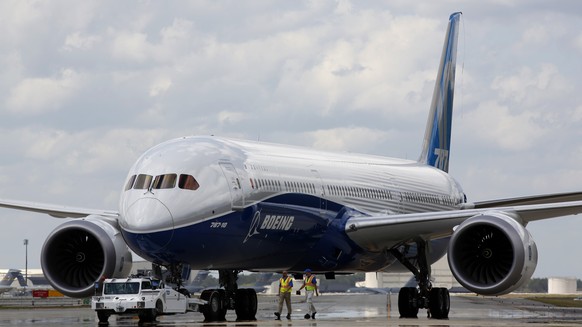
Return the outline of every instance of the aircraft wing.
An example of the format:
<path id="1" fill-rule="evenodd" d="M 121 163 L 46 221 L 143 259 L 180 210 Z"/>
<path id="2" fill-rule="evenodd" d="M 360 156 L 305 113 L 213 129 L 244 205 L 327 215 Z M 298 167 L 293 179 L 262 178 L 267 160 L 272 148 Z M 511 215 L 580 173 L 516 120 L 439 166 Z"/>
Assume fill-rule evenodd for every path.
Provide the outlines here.
<path id="1" fill-rule="evenodd" d="M 582 213 L 582 201 L 572 201 L 545 203 L 542 195 L 529 200 L 522 198 L 517 202 L 536 203 L 541 204 L 511 205 L 511 200 L 500 200 L 499 202 L 507 205 L 496 207 L 489 205 L 478 208 L 472 208 L 458 210 L 407 214 L 375 216 L 357 216 L 349 218 L 346 223 L 345 230 L 348 236 L 361 247 L 371 251 L 379 251 L 419 237 L 426 239 L 436 239 L 452 235 L 454 228 L 468 218 L 494 212 L 499 212 L 512 217 L 524 225 L 532 221 Z M 546 197 L 551 198 L 571 199 L 581 197 L 580 193 L 565 195 L 551 195 Z"/>
<path id="2" fill-rule="evenodd" d="M 0 199 L 0 207 L 43 213 L 58 218 L 82 218 L 91 215 L 98 215 L 106 217 L 115 218 L 119 216 L 118 212 L 112 211 L 93 209 L 71 207 L 56 205 L 14 200 Z"/>
<path id="3" fill-rule="evenodd" d="M 538 204 L 545 204 L 558 202 L 577 201 L 582 201 L 582 192 L 573 192 L 569 193 L 561 193 L 531 196 L 496 200 L 476 202 L 474 204 L 474 208 L 485 208 L 500 207 L 521 205 Z"/>

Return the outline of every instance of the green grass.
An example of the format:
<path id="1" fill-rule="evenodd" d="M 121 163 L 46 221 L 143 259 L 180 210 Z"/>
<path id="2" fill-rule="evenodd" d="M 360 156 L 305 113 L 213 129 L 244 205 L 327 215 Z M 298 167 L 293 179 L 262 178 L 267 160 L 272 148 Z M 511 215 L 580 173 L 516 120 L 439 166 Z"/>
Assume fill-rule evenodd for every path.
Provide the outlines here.
<path id="1" fill-rule="evenodd" d="M 555 296 L 550 295 L 546 296 L 540 296 L 526 297 L 526 299 L 544 303 L 556 306 L 563 307 L 582 307 L 582 300 L 574 300 L 575 296 L 569 295 L 571 296 Z"/>

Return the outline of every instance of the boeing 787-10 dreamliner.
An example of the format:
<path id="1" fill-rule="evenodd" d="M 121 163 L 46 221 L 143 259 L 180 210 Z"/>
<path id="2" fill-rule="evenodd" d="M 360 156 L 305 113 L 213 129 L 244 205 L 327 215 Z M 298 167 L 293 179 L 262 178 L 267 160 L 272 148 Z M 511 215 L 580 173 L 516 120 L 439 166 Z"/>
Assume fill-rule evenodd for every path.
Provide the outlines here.
<path id="1" fill-rule="evenodd" d="M 460 185 L 448 174 L 457 44 L 460 12 L 450 16 L 419 161 L 346 153 L 326 152 L 305 148 L 208 136 L 183 137 L 165 142 L 146 151 L 130 169 L 121 193 L 118 211 L 84 209 L 6 200 L 0 201 L 0 206 L 43 213 L 56 217 L 78 218 L 60 225 L 49 235 L 42 249 L 41 264 L 49 282 L 66 296 L 83 297 L 93 294 L 95 282 L 104 277 L 127 277 L 132 261 L 130 249 L 154 264 L 168 268 L 179 282 L 181 270 L 188 269 L 218 270 L 220 288 L 204 291 L 200 296 L 209 303 L 201 308 L 208 321 L 223 321 L 227 310 L 233 309 L 241 320 L 254 319 L 258 307 L 255 289 L 237 288 L 237 276 L 242 270 L 273 272 L 285 270 L 298 275 L 308 267 L 316 273 L 332 277 L 335 273 L 412 271 L 419 285 L 400 289 L 398 304 L 401 317 L 416 317 L 420 308 L 429 309 L 433 318 L 447 318 L 449 313 L 449 291 L 431 286 L 431 265 L 446 254 L 453 276 L 467 289 L 478 294 L 499 295 L 511 292 L 531 277 L 537 264 L 537 248 L 525 225 L 536 220 L 575 214 L 582 211 L 582 193 L 555 194 L 473 203 L 469 203 Z"/>

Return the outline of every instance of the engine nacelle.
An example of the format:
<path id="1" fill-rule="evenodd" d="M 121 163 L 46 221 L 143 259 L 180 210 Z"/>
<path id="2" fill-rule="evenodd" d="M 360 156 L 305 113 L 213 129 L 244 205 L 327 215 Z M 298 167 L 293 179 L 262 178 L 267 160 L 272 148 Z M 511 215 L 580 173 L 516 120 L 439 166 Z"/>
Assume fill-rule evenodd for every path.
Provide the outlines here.
<path id="1" fill-rule="evenodd" d="M 537 247 L 529 232 L 516 220 L 500 212 L 493 212 L 472 217 L 463 222 L 454 232 L 449 243 L 448 256 L 449 265 L 453 274 L 459 283 L 472 292 L 484 295 L 499 295 L 506 294 L 518 288 L 531 277 L 537 265 Z"/>
<path id="2" fill-rule="evenodd" d="M 132 256 L 120 232 L 115 226 L 115 222 L 99 216 L 90 216 L 84 219 L 70 221 L 59 226 L 49 235 L 43 246 L 41 257 L 41 266 L 46 277 L 52 286 L 66 296 L 79 298 L 93 295 L 95 291 L 95 285 L 102 277 L 111 278 L 124 278 L 129 275 L 132 265 Z"/>

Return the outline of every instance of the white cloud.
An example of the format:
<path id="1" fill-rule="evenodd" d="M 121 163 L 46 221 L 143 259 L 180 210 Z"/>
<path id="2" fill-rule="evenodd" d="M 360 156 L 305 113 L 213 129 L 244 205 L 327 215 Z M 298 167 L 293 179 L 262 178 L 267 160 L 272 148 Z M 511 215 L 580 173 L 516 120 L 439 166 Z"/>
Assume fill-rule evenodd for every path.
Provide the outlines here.
<path id="1" fill-rule="evenodd" d="M 341 127 L 327 130 L 319 130 L 306 133 L 306 134 L 311 140 L 311 146 L 314 148 L 327 151 L 346 151 L 364 153 L 370 148 L 371 144 L 383 143 L 389 136 L 387 132 L 361 127 Z"/>
<path id="2" fill-rule="evenodd" d="M 536 25 L 531 27 L 524 31 L 521 42 L 523 43 L 530 44 L 542 45 L 546 43 L 550 38 L 550 33 L 544 25 Z"/>
<path id="3" fill-rule="evenodd" d="M 147 40 L 147 34 L 138 32 L 120 31 L 111 30 L 110 35 L 114 38 L 111 47 L 111 53 L 114 58 L 124 61 L 139 63 L 142 63 L 151 57 L 151 46 Z"/>
<path id="4" fill-rule="evenodd" d="M 537 122 L 539 116 L 535 113 L 526 111 L 519 113 L 514 113 L 506 106 L 501 105 L 494 101 L 487 101 L 480 104 L 476 110 L 465 114 L 463 121 L 463 135 L 468 135 L 479 140 L 481 144 L 486 144 L 493 148 L 498 147 L 505 150 L 525 150 L 530 149 L 545 135 L 547 131 L 545 127 Z"/>
<path id="5" fill-rule="evenodd" d="M 571 85 L 560 73 L 555 64 L 542 64 L 537 72 L 529 67 L 522 67 L 515 75 L 500 76 L 494 79 L 491 85 L 492 89 L 498 91 L 501 97 L 520 104 L 532 105 L 540 102 L 540 100 L 560 96 L 571 90 Z"/>
<path id="6" fill-rule="evenodd" d="M 74 32 L 74 33 L 67 35 L 63 46 L 63 51 L 72 51 L 76 49 L 83 50 L 90 50 L 94 48 L 96 44 L 97 44 L 101 41 L 101 37 L 92 35 L 86 35 L 80 32 Z"/>
<path id="7" fill-rule="evenodd" d="M 574 47 L 581 52 L 582 52 L 582 33 L 580 34 L 574 38 L 572 42 Z"/>
<path id="8" fill-rule="evenodd" d="M 170 78 L 159 78 L 158 80 L 154 81 L 152 85 L 150 87 L 149 94 L 151 97 L 155 97 L 161 95 L 167 91 L 172 86 L 172 82 Z"/>
<path id="9" fill-rule="evenodd" d="M 582 105 L 576 107 L 573 112 L 571 116 L 572 120 L 572 121 L 577 122 L 581 122 L 582 120 Z"/>
<path id="10" fill-rule="evenodd" d="M 171 26 L 163 27 L 160 33 L 162 37 L 164 44 L 169 44 L 187 42 L 192 36 L 193 21 L 188 20 L 179 18 L 175 18 Z"/>
<path id="11" fill-rule="evenodd" d="M 248 114 L 241 112 L 222 111 L 218 113 L 218 120 L 220 124 L 233 125 L 242 122 Z"/>
<path id="12" fill-rule="evenodd" d="M 350 0 L 336 0 L 337 5 L 335 11 L 336 14 L 349 14 L 352 10 L 353 7 Z"/>
<path id="13" fill-rule="evenodd" d="M 82 86 L 83 82 L 82 76 L 71 69 L 63 69 L 58 77 L 52 78 L 26 78 L 21 81 L 14 87 L 10 91 L 6 104 L 7 109 L 13 112 L 21 114 L 36 114 L 51 111 L 57 111 L 62 109 L 67 100 L 71 98 Z"/>

